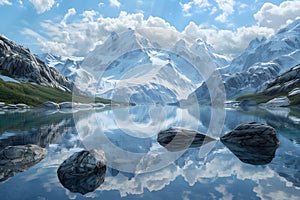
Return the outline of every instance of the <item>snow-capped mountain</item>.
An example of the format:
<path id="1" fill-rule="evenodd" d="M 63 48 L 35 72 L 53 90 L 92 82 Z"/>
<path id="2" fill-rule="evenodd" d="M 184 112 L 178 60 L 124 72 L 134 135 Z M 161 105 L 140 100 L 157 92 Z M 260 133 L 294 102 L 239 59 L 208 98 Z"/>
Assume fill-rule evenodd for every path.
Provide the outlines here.
<path id="1" fill-rule="evenodd" d="M 37 57 L 43 61 L 49 66 L 56 68 L 59 71 L 65 76 L 74 81 L 76 77 L 77 72 L 80 68 L 80 63 L 82 62 L 83 58 L 79 57 L 65 57 L 57 56 L 47 53 L 42 54 L 36 55 Z"/>
<path id="2" fill-rule="evenodd" d="M 111 35 L 103 44 L 98 46 L 85 57 L 82 64 L 83 68 L 93 75 L 98 82 L 97 89 L 97 95 L 106 98 L 112 99 L 116 101 L 128 101 L 138 103 L 164 103 L 175 102 L 180 99 L 185 99 L 194 90 L 200 85 L 206 72 L 209 73 L 214 66 L 221 67 L 225 65 L 227 61 L 221 56 L 214 52 L 212 47 L 199 40 L 192 43 L 182 38 L 177 38 L 169 42 L 167 48 L 165 39 L 154 39 L 150 36 L 134 30 L 128 29 L 127 31 L 118 34 L 114 32 Z"/>
<path id="3" fill-rule="evenodd" d="M 233 59 L 231 63 L 220 71 L 223 75 L 224 83 L 226 90 L 228 100 L 229 99 L 250 93 L 255 93 L 264 89 L 269 82 L 280 74 L 288 70 L 299 63 L 300 53 L 300 18 L 279 31 L 279 32 L 268 39 L 265 38 L 252 40 L 249 45 L 241 55 Z M 207 94 L 205 98 L 209 98 L 207 88 L 204 84 L 196 90 L 196 94 L 201 94 L 201 97 L 204 98 L 203 94 Z"/>
<path id="4" fill-rule="evenodd" d="M 57 56 L 47 53 L 43 53 L 45 54 L 40 54 L 36 56 L 43 61 L 49 66 L 55 68 L 66 77 L 72 80 L 79 89 L 80 87 L 81 91 L 83 91 L 89 94 L 95 86 L 96 82 L 93 76 L 85 70 L 82 68 L 80 66 L 84 58 L 82 57 L 67 57 Z"/>
<path id="5" fill-rule="evenodd" d="M 282 29 L 277 33 L 268 39 L 264 38 L 251 41 L 247 49 L 239 56 L 232 61 L 230 65 L 230 72 L 237 72 L 246 70 L 251 67 L 257 63 L 266 63 L 271 62 L 280 65 L 280 71 L 281 73 L 287 70 L 298 63 L 300 54 L 300 19 L 295 21 L 286 27 Z"/>

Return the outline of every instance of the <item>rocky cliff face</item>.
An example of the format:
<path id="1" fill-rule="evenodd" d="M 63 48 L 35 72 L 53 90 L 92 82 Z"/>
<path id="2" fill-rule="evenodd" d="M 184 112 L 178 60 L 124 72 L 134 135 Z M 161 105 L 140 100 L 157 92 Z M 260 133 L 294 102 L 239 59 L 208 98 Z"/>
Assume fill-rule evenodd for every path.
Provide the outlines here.
<path id="1" fill-rule="evenodd" d="M 28 82 L 34 82 L 40 85 L 50 86 L 51 87 L 60 89 L 66 91 L 72 91 L 74 85 L 72 81 L 65 77 L 54 68 L 52 67 L 48 67 L 44 62 L 32 55 L 29 49 L 25 47 L 18 45 L 1 35 L 0 36 L 0 70 L 4 70 L 8 72 L 12 75 L 16 77 L 17 80 Z"/>
<path id="2" fill-rule="evenodd" d="M 292 90 L 298 88 L 294 88 L 300 83 L 300 65 L 297 65 L 284 73 L 280 75 L 269 83 L 263 92 L 264 94 L 269 95 L 274 95 L 284 93 L 290 92 L 289 96 L 293 96 L 293 93 L 291 93 Z M 294 95 L 296 95 L 296 90 L 294 90 Z"/>

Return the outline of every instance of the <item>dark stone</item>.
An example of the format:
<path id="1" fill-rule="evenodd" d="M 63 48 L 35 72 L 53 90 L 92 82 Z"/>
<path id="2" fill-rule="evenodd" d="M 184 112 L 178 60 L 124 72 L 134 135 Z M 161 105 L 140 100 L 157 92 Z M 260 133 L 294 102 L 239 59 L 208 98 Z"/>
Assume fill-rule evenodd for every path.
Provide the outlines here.
<path id="1" fill-rule="evenodd" d="M 46 156 L 47 152 L 47 150 L 36 145 L 33 145 L 29 144 L 31 145 L 9 146 L 0 151 L 0 182 L 2 182 L 13 176 L 15 176 L 17 173 L 22 172 L 27 170 L 31 167 L 38 163 Z"/>
<path id="2" fill-rule="evenodd" d="M 222 137 L 221 138 L 222 143 L 230 149 L 242 162 L 255 165 L 262 165 L 267 164 L 271 162 L 275 155 L 276 150 L 278 146 L 279 142 L 277 138 L 275 129 L 265 124 L 253 122 L 254 123 L 245 123 L 241 124 L 237 127 L 231 132 Z"/>
<path id="3" fill-rule="evenodd" d="M 196 131 L 182 128 L 178 127 L 172 127 L 168 129 L 163 131 L 160 131 L 157 138 L 158 143 L 164 147 L 169 151 L 171 152 L 175 152 L 185 150 L 189 148 L 195 148 L 200 147 L 205 144 L 215 140 L 215 139 L 200 133 Z"/>
<path id="4" fill-rule="evenodd" d="M 61 183 L 64 187 L 68 189 L 72 192 L 84 194 L 91 192 L 98 188 L 104 181 L 105 176 L 106 172 L 106 163 L 104 153 L 96 150 L 92 150 L 88 151 L 85 150 L 80 152 L 75 153 L 66 160 L 61 164 L 57 171 L 58 177 Z"/>
<path id="5" fill-rule="evenodd" d="M 0 151 L 0 166 L 14 166 L 12 167 L 19 166 L 23 166 L 32 165 L 32 163 L 38 162 L 44 158 L 47 153 L 47 150 L 36 145 L 28 144 L 30 145 L 16 146 L 9 146 Z"/>

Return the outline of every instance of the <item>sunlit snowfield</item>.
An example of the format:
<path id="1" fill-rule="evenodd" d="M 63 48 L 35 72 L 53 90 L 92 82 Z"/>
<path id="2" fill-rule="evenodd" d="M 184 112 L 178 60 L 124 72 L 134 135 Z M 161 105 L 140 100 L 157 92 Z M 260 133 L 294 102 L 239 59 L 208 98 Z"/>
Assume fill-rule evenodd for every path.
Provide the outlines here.
<path id="1" fill-rule="evenodd" d="M 159 170 L 147 173 L 140 173 L 122 172 L 109 166 L 111 161 L 107 159 L 108 165 L 104 183 L 93 192 L 83 195 L 71 192 L 62 186 L 57 177 L 57 170 L 60 164 L 72 154 L 86 148 L 95 147 L 102 148 L 101 137 L 105 137 L 115 146 L 128 152 L 151 154 L 155 155 L 167 150 L 157 142 L 157 133 L 161 130 L 173 126 L 181 126 L 195 129 L 206 134 L 211 118 L 211 107 L 202 107 L 198 116 L 194 116 L 192 110 L 177 108 L 179 107 L 152 105 L 154 106 L 140 106 L 94 111 L 79 112 L 75 114 L 75 122 L 72 113 L 68 111 L 54 112 L 34 110 L 21 113 L 0 113 L 0 148 L 10 145 L 29 144 L 35 143 L 47 149 L 49 154 L 40 162 L 27 170 L 9 178 L 7 171 L 1 169 L 1 177 L 0 192 L 2 200 L 23 199 L 84 199 L 88 198 L 105 199 L 164 199 L 168 198 L 177 199 L 235 199 L 297 199 L 300 195 L 300 137 L 298 129 L 300 125 L 300 112 L 296 110 L 283 109 L 279 110 L 246 110 L 227 109 L 224 127 L 220 136 L 233 129 L 240 123 L 256 121 L 266 123 L 274 127 L 277 131 L 280 144 L 272 161 L 265 165 L 255 165 L 244 163 L 232 152 L 218 140 L 208 147 L 206 154 L 202 153 L 204 146 L 200 148 L 191 148 L 184 152 L 178 159 Z M 84 132 L 88 134 L 102 134 L 94 144 L 80 140 L 85 137 Z M 123 113 L 127 113 L 133 125 L 127 125 L 119 120 Z M 107 158 L 113 157 L 114 151 L 103 147 Z M 164 119 L 155 119 L 155 113 L 164 113 Z M 91 123 L 94 117 L 98 123 Z"/>

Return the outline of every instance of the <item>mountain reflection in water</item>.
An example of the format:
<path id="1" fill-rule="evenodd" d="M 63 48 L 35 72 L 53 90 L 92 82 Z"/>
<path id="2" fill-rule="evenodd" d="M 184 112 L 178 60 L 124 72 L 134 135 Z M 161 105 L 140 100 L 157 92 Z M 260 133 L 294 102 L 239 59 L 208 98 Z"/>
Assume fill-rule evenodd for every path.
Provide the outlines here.
<path id="1" fill-rule="evenodd" d="M 161 199 L 171 196 L 175 199 L 187 198 L 192 199 L 205 199 L 235 197 L 255 199 L 264 198 L 297 199 L 300 195 L 300 144 L 299 125 L 296 119 L 300 114 L 297 110 L 290 111 L 287 115 L 283 115 L 265 110 L 254 110 L 246 111 L 230 109 L 226 110 L 226 118 L 221 136 L 235 128 L 240 123 L 253 121 L 266 123 L 274 127 L 277 131 L 280 144 L 275 153 L 275 157 L 269 163 L 265 162 L 264 165 L 251 165 L 256 163 L 244 163 L 231 150 L 218 141 L 208 143 L 200 147 L 188 149 L 174 161 L 159 170 L 146 173 L 139 173 L 139 169 L 153 163 L 145 162 L 138 162 L 131 165 L 137 167 L 135 172 L 126 172 L 108 166 L 103 184 L 92 192 L 83 195 L 71 192 L 62 186 L 57 177 L 56 172 L 60 164 L 74 153 L 88 148 L 93 143 L 85 143 L 82 138 L 91 136 L 101 129 L 104 133 L 95 144 L 100 144 L 99 148 L 105 147 L 106 144 L 101 143 L 101 137 L 105 137 L 114 145 L 126 151 L 145 154 L 144 159 L 156 155 L 158 159 L 167 150 L 156 141 L 158 132 L 173 126 L 178 126 L 195 130 L 206 134 L 210 121 L 211 108 L 207 107 L 201 108 L 199 114 L 194 114 L 192 109 L 181 109 L 176 107 L 138 106 L 140 107 L 121 108 L 99 112 L 90 112 L 76 113 L 74 122 L 73 115 L 60 113 L 48 114 L 43 111 L 32 111 L 24 113 L 0 115 L 0 149 L 10 145 L 36 144 L 48 149 L 48 155 L 41 161 L 27 170 L 1 183 L 0 187 L 1 199 L 34 199 L 38 198 L 55 199 L 83 199 L 91 197 L 105 199 L 116 199 L 120 198 L 135 199 Z M 136 126 L 128 126 L 127 122 L 117 124 L 115 117 L 127 112 Z M 160 120 L 159 127 L 155 125 L 157 119 L 151 119 L 154 115 L 148 112 L 155 109 L 158 114 L 164 112 L 164 118 Z M 97 118 L 97 124 L 89 124 L 93 115 Z M 118 165 L 129 165 L 124 160 L 118 159 Z M 104 153 L 112 156 L 113 151 Z M 111 157 L 118 158 L 118 154 Z"/>

